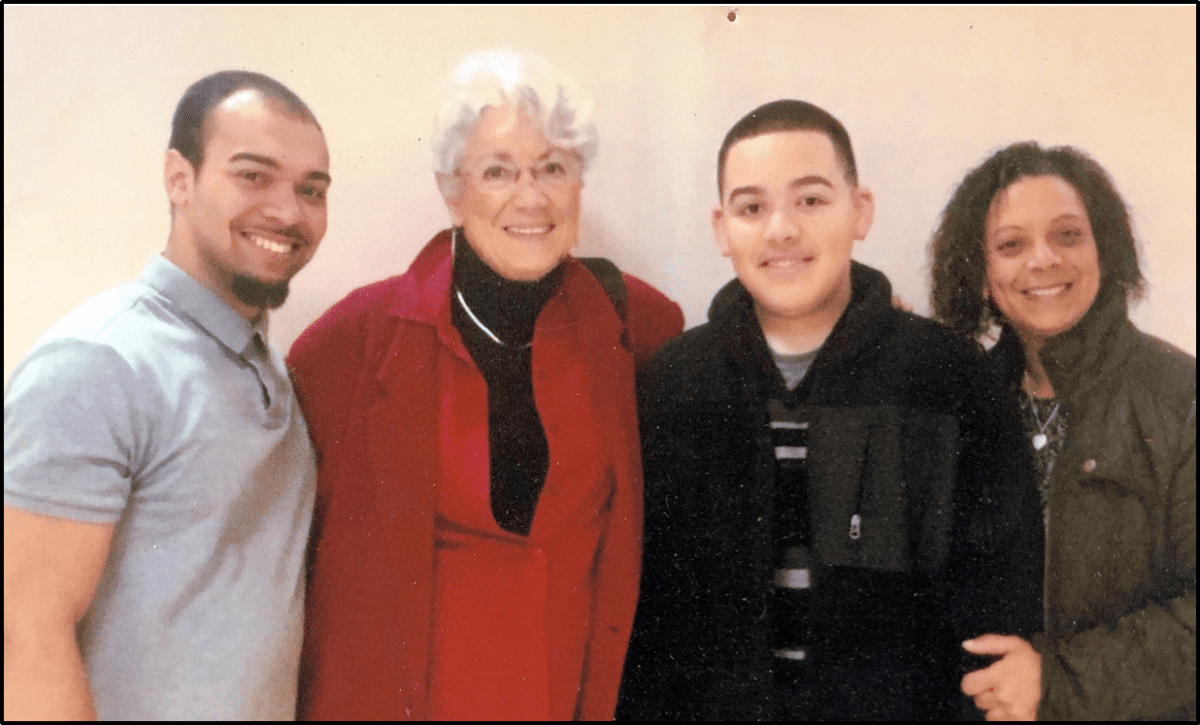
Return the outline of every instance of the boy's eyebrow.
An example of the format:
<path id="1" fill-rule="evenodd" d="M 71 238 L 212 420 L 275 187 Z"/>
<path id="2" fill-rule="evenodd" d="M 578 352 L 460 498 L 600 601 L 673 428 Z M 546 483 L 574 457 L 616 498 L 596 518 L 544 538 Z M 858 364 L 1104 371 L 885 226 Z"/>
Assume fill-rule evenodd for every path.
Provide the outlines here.
<path id="1" fill-rule="evenodd" d="M 732 202 L 737 196 L 747 194 L 757 194 L 762 193 L 761 187 L 755 186 L 743 186 L 732 189 L 729 193 L 728 198 L 729 202 Z"/>
<path id="2" fill-rule="evenodd" d="M 809 175 L 794 180 L 789 184 L 789 188 L 796 188 L 812 184 L 817 184 L 826 186 L 830 188 L 834 188 L 834 186 L 829 180 L 822 176 L 818 175 Z M 762 187 L 753 185 L 737 187 L 729 192 L 728 199 L 731 203 L 738 194 L 753 194 L 762 193 Z"/>
<path id="3" fill-rule="evenodd" d="M 833 188 L 833 183 L 821 175 L 810 175 L 795 180 L 790 184 L 790 188 L 794 188 L 811 184 L 818 184 Z"/>

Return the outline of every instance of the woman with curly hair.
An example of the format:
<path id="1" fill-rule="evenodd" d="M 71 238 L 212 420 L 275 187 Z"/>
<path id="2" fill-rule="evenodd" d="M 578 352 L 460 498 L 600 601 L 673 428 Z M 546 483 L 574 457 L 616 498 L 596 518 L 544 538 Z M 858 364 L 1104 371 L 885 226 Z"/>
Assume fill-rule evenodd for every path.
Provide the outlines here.
<path id="1" fill-rule="evenodd" d="M 1001 335 L 989 355 L 1023 417 L 1040 474 L 1045 532 L 1044 631 L 1030 640 L 989 634 L 963 643 L 970 652 L 1001 656 L 996 662 L 963 678 L 962 688 L 991 719 L 1196 719 L 1196 652 L 1196 358 L 1133 327 L 1127 309 L 1145 290 L 1127 208 L 1104 169 L 1087 155 L 1071 147 L 1047 148 L 1029 141 L 1004 148 L 966 175 L 944 212 L 932 242 L 933 310 L 940 321 L 976 340 L 998 325 Z"/>

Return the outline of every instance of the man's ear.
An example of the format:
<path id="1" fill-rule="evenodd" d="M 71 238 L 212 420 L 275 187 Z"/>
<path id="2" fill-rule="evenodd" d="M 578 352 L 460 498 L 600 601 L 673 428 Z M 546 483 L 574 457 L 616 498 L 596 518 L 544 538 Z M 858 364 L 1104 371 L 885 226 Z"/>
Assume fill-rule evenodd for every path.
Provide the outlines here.
<path id="1" fill-rule="evenodd" d="M 720 206 L 716 206 L 712 212 L 711 221 L 718 248 L 720 249 L 722 256 L 729 257 L 731 253 L 724 221 L 724 209 Z"/>
<path id="2" fill-rule="evenodd" d="M 190 198 L 195 182 L 195 170 L 191 163 L 177 150 L 172 148 L 167 150 L 164 165 L 164 186 L 172 207 L 184 206 Z"/>
<path id="3" fill-rule="evenodd" d="M 867 187 L 859 185 L 855 187 L 852 193 L 852 201 L 855 211 L 855 219 L 854 228 L 856 241 L 864 239 L 868 234 L 873 223 L 875 204 L 873 194 Z"/>

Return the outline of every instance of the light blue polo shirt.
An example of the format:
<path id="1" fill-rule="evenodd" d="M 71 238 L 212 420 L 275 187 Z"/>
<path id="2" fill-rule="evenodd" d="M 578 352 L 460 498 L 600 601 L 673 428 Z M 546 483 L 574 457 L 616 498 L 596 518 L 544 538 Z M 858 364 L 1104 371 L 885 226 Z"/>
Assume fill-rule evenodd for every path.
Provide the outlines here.
<path id="1" fill-rule="evenodd" d="M 267 338 L 218 297 L 166 259 L 156 255 L 137 280 L 91 299 L 48 330 L 11 378 L 5 393 L 4 505 L 54 517 L 116 525 L 107 565 L 78 637 L 101 719 L 293 719 L 303 624 L 304 559 L 314 499 L 316 473 L 313 449 L 280 354 L 258 342 Z"/>

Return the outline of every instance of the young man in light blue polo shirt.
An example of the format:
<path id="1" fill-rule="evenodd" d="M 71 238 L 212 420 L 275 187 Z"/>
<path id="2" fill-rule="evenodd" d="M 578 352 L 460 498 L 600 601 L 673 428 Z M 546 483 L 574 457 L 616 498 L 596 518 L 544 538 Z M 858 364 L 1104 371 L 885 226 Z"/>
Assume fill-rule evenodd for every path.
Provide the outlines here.
<path id="1" fill-rule="evenodd" d="M 165 252 L 148 264 L 140 279 L 91 299 L 47 331 L 12 377 L 5 394 L 4 569 L 4 719 L 292 719 L 294 712 L 304 593 L 303 565 L 314 495 L 315 467 L 308 434 L 280 355 L 266 343 L 267 310 L 283 303 L 290 279 L 310 260 L 325 232 L 329 157 L 321 128 L 304 102 L 279 83 L 261 74 L 230 70 L 206 77 L 189 88 L 177 107 L 163 175 L 173 218 Z"/>

